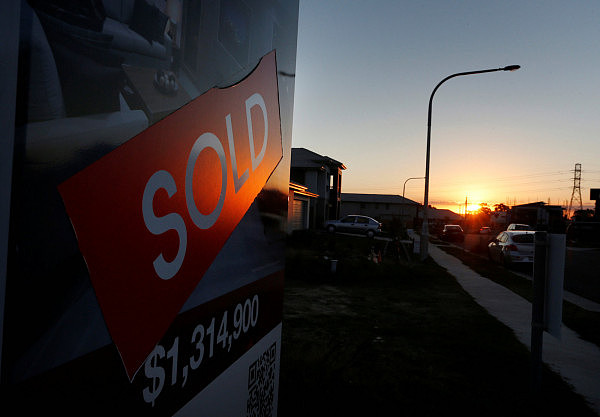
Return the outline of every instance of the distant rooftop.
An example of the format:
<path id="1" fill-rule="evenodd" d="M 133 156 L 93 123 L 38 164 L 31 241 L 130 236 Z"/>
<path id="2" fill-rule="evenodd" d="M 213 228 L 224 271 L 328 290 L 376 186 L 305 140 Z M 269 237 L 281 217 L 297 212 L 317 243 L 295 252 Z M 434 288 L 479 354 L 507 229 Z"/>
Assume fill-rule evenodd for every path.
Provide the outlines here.
<path id="1" fill-rule="evenodd" d="M 556 205 L 549 205 L 544 202 L 540 201 L 541 202 L 536 202 L 517 205 L 512 206 L 513 209 L 518 208 L 536 208 L 543 207 L 549 209 L 562 209 L 562 206 Z"/>
<path id="2" fill-rule="evenodd" d="M 372 203 L 393 204 L 418 205 L 419 203 L 409 199 L 403 197 L 398 195 L 381 194 L 377 194 L 345 193 L 341 193 L 341 198 L 342 202 Z"/>

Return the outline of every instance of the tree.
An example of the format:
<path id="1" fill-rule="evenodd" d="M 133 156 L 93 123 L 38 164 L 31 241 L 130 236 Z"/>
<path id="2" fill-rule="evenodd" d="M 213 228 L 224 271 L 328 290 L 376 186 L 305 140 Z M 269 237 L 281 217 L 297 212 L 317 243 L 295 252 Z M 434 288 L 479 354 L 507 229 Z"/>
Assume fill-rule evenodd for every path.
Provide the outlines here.
<path id="1" fill-rule="evenodd" d="M 494 205 L 494 212 L 508 212 L 510 209 L 510 207 L 502 203 L 499 203 Z"/>
<path id="2" fill-rule="evenodd" d="M 573 215 L 573 219 L 580 221 L 587 221 L 591 220 L 594 216 L 594 210 L 590 209 L 585 209 L 581 210 L 575 210 Z"/>
<path id="3" fill-rule="evenodd" d="M 491 213 L 492 212 L 487 203 L 480 203 L 480 207 L 478 211 L 482 214 L 489 216 Z"/>

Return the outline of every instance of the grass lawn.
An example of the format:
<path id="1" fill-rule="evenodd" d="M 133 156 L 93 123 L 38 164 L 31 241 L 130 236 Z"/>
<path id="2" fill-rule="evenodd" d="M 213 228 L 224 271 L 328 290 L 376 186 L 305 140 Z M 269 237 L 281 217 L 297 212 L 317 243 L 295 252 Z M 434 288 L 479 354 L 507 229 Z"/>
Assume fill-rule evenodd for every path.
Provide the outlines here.
<path id="1" fill-rule="evenodd" d="M 436 416 L 456 413 L 462 416 L 528 416 L 544 414 L 550 416 L 591 416 L 595 415 L 561 378 L 548 369 L 544 369 L 542 395 L 534 399 L 529 389 L 530 353 L 514 336 L 510 329 L 491 316 L 472 299 L 448 273 L 432 261 L 424 264 L 385 258 L 377 264 L 367 259 L 372 248 L 376 252 L 384 248 L 384 242 L 358 237 L 323 235 L 309 235 L 289 241 L 287 256 L 279 401 L 279 416 Z M 329 261 L 338 259 L 337 271 L 332 274 Z"/>

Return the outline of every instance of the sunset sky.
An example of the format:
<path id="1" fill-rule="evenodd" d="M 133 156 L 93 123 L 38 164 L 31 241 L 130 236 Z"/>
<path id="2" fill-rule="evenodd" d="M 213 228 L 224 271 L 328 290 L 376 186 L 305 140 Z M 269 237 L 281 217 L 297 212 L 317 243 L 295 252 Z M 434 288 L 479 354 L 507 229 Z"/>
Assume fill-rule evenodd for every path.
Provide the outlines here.
<path id="1" fill-rule="evenodd" d="M 303 147 L 345 163 L 342 192 L 394 194 L 402 195 L 404 183 L 409 177 L 424 177 L 427 124 L 427 104 L 433 88 L 446 76 L 459 72 L 501 67 L 518 63 L 522 68 L 515 72 L 499 72 L 458 77 L 443 84 L 435 94 L 432 117 L 429 203 L 436 207 L 462 211 L 466 197 L 470 205 L 482 202 L 512 205 L 538 201 L 567 205 L 571 199 L 575 164 L 581 163 L 581 195 L 584 206 L 593 206 L 588 189 L 600 187 L 600 1 L 586 1 L 401 1 L 390 0 L 338 1 L 300 0 L 293 140 L 292 147 Z M 406 182 L 406 197 L 422 203 L 424 180 L 417 179 Z"/>

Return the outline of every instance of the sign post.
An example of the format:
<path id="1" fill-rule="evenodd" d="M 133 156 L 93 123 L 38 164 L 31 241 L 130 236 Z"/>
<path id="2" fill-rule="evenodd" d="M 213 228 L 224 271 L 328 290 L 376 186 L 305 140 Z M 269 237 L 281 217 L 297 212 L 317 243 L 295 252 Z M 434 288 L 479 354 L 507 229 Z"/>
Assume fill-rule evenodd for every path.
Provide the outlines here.
<path id="1" fill-rule="evenodd" d="M 548 234 L 547 269 L 545 299 L 545 330 L 554 337 L 560 340 L 562 336 L 561 327 L 562 329 L 562 316 L 564 276 L 565 266 L 566 242 L 566 234 Z"/>
<path id="2" fill-rule="evenodd" d="M 531 385 L 533 393 L 538 395 L 541 389 L 542 367 L 542 359 L 544 320 L 545 287 L 546 273 L 546 264 L 547 232 L 535 232 L 534 245 L 533 287 L 531 334 Z"/>
<path id="3" fill-rule="evenodd" d="M 562 317 L 563 289 L 566 241 L 566 236 L 562 234 L 551 234 L 541 231 L 535 232 L 534 249 L 532 319 L 531 338 L 531 389 L 537 395 L 541 392 L 542 369 L 543 334 L 545 330 L 557 339 L 561 339 Z"/>

